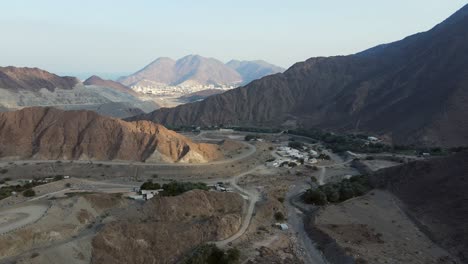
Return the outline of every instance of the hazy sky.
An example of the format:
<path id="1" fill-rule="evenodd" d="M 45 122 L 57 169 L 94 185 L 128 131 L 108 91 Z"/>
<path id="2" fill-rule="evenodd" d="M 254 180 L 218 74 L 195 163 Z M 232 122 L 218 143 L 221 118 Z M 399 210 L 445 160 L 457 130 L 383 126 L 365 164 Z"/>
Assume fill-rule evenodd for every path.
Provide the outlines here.
<path id="1" fill-rule="evenodd" d="M 287 68 L 295 62 L 316 56 L 342 55 L 356 52 L 378 44 L 394 41 L 414 33 L 428 30 L 466 4 L 467 0 L 395 0 L 391 1 L 359 0 L 350 1 L 340 0 L 238 0 L 234 1 L 212 0 L 163 0 L 82 0 L 78 1 L 52 0 L 17 0 L 0 2 L 0 65 L 29 66 L 39 67 L 56 73 L 105 72 L 134 72 L 161 55 L 177 59 L 188 54 L 198 54 L 209 57 L 214 57 L 226 62 L 232 58 L 249 60 L 254 59 L 263 59 Z"/>

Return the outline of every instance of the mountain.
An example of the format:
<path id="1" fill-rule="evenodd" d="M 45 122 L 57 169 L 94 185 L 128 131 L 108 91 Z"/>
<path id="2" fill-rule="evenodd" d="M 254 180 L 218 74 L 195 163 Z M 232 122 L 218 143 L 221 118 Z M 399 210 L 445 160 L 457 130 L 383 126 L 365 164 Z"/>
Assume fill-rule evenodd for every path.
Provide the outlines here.
<path id="1" fill-rule="evenodd" d="M 100 76 L 93 75 L 87 79 L 82 83 L 85 85 L 91 85 L 105 87 L 112 88 L 118 91 L 131 94 L 132 95 L 137 96 L 137 93 L 130 88 L 118 82 L 117 82 L 110 80 L 105 80 L 99 77 Z"/>
<path id="2" fill-rule="evenodd" d="M 169 58 L 159 58 L 151 63 L 141 70 L 129 76 L 118 79 L 123 84 L 129 86 L 139 85 L 140 82 L 149 81 L 157 84 L 172 85 L 207 85 L 211 84 L 218 85 L 230 85 L 242 82 L 242 78 L 238 73 L 221 62 L 213 58 L 207 58 L 196 55 L 188 55 L 176 61 Z"/>
<path id="3" fill-rule="evenodd" d="M 110 116 L 123 118 L 152 111 L 160 107 L 153 102 L 144 101 L 139 98 L 136 92 L 118 83 L 101 79 L 96 76 L 89 79 L 83 84 L 77 79 L 73 77 L 61 77 L 43 70 L 35 68 L 19 68 L 18 67 L 0 67 L 0 112 L 34 106 L 52 106 L 63 109 L 78 110 L 92 110 Z"/>
<path id="4" fill-rule="evenodd" d="M 395 194 L 405 206 L 400 206 L 417 224 L 432 240 L 458 257 L 465 264 L 468 260 L 468 226 L 465 221 L 468 217 L 468 194 L 466 190 L 468 186 L 468 152 L 462 152 L 453 156 L 423 161 L 417 161 L 401 166 L 381 170 L 372 176 L 375 185 L 388 190 Z"/>
<path id="5" fill-rule="evenodd" d="M 0 88 L 6 88 L 14 91 L 23 90 L 36 91 L 44 88 L 50 91 L 54 91 L 56 88 L 65 89 L 69 90 L 79 83 L 79 80 L 74 77 L 61 77 L 43 70 L 36 68 L 19 68 L 10 66 L 8 67 L 0 67 Z"/>
<path id="6" fill-rule="evenodd" d="M 190 125 L 230 125 L 298 127 L 308 129 L 313 128 L 341 132 L 359 132 L 377 135 L 398 144 L 419 144 L 449 146 L 468 145 L 468 120 L 465 115 L 468 111 L 468 4 L 445 21 L 427 32 L 414 35 L 393 43 L 382 45 L 354 55 L 344 56 L 312 58 L 304 62 L 297 63 L 282 74 L 271 75 L 252 82 L 246 86 L 229 91 L 220 95 L 212 96 L 200 102 L 188 104 L 169 109 L 161 109 L 148 114 L 135 117 L 130 120 L 152 120 L 169 126 Z"/>
<path id="7" fill-rule="evenodd" d="M 185 137 L 152 122 L 142 121 L 129 123 L 116 119 L 101 116 L 91 111 L 65 111 L 52 108 L 33 107 L 13 112 L 0 113 L 0 158 L 9 158 L 59 160 L 117 160 L 140 161 L 159 161 L 188 163 L 193 162 L 206 162 L 222 157 L 217 145 L 202 143 L 198 144 Z"/>
<path id="8" fill-rule="evenodd" d="M 232 60 L 225 64 L 231 68 L 237 71 L 241 76 L 244 84 L 249 83 L 254 80 L 259 79 L 265 76 L 283 72 L 285 71 L 285 69 L 269 63 L 262 60 L 246 61 Z"/>
<path id="9" fill-rule="evenodd" d="M 180 97 L 178 99 L 186 103 L 193 102 L 197 101 L 202 100 L 210 96 L 223 93 L 226 90 L 218 89 L 205 89 L 207 90 L 203 90 L 187 94 Z"/>

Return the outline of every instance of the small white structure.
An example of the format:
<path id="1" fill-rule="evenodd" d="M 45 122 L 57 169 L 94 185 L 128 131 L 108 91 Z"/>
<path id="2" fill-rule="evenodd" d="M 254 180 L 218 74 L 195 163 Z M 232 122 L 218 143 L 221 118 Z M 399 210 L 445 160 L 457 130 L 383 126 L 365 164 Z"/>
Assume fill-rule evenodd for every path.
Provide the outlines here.
<path id="1" fill-rule="evenodd" d="M 226 133 L 231 133 L 235 131 L 232 129 L 227 129 L 221 128 L 220 127 L 219 132 Z"/>
<path id="2" fill-rule="evenodd" d="M 311 149 L 310 151 L 309 149 L 309 154 L 314 157 L 318 157 L 318 155 L 319 155 L 317 151 Z"/>
<path id="3" fill-rule="evenodd" d="M 376 142 L 380 140 L 376 137 L 370 136 L 369 135 L 368 140 L 372 142 Z"/>
<path id="4" fill-rule="evenodd" d="M 431 155 L 432 154 L 426 152 L 421 154 L 424 156 L 426 156 L 426 157 Z"/>
<path id="5" fill-rule="evenodd" d="M 71 177 L 67 175 L 67 176 L 62 177 L 65 179 L 69 179 Z"/>
<path id="6" fill-rule="evenodd" d="M 279 229 L 284 230 L 288 230 L 289 228 L 287 224 L 283 223 L 276 223 L 275 226 L 277 226 Z"/>

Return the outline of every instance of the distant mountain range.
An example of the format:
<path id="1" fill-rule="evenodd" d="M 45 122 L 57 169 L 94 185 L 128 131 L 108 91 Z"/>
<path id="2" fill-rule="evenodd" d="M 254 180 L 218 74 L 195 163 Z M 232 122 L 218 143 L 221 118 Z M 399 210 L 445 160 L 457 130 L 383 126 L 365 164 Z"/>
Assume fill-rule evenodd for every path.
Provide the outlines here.
<path id="1" fill-rule="evenodd" d="M 213 58 L 208 58 L 197 55 L 188 55 L 176 61 L 172 59 L 163 57 L 157 59 L 139 71 L 131 75 L 117 79 L 118 81 L 127 86 L 146 86 L 150 84 L 169 85 L 176 86 L 212 85 L 218 86 L 227 85 L 239 85 L 264 76 L 284 71 L 281 67 L 276 66 L 263 61 L 231 61 L 225 64 L 218 60 Z"/>
<path id="2" fill-rule="evenodd" d="M 158 105 L 153 102 L 139 100 L 137 93 L 121 84 L 94 76 L 82 83 L 77 79 L 73 77 L 62 77 L 37 68 L 23 68 L 11 67 L 0 67 L 0 112 L 19 109 L 32 106 L 52 106 L 63 109 L 74 110 L 92 110 L 104 115 L 123 118 L 151 111 L 157 109 Z"/>
<path id="3" fill-rule="evenodd" d="M 232 90 L 222 94 L 209 97 L 203 101 L 179 106 L 171 109 L 161 109 L 151 113 L 132 118 L 132 120 L 150 120 L 171 126 L 190 125 L 206 126 L 223 124 L 228 125 L 268 126 L 291 128 L 320 129 L 341 132 L 359 132 L 377 135 L 397 144 L 409 144 L 416 143 L 430 145 L 451 146 L 468 145 L 468 42 L 468 4 L 445 21 L 427 32 L 414 35 L 393 43 L 379 46 L 354 55 L 346 56 L 312 58 L 304 62 L 297 63 L 282 74 L 277 74 L 254 81 L 246 86 Z"/>

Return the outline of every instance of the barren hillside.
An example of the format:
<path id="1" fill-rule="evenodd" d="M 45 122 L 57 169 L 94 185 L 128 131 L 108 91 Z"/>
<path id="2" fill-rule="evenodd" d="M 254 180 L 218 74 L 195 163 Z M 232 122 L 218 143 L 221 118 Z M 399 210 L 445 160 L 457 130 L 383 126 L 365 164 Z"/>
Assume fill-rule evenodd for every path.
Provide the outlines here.
<path id="1" fill-rule="evenodd" d="M 217 145 L 207 144 L 198 144 L 185 137 L 152 122 L 142 121 L 129 123 L 116 119 L 104 117 L 90 111 L 64 111 L 51 108 L 34 107 L 14 112 L 0 113 L 0 157 L 28 159 L 43 159 L 72 160 L 76 159 L 105 160 L 153 161 L 182 162 L 205 162 L 220 158 L 222 155 Z"/>
<path id="2" fill-rule="evenodd" d="M 129 215 L 128 219 L 108 224 L 93 240 L 93 263 L 166 263 L 174 263 L 196 246 L 206 242 L 228 238 L 240 228 L 244 201 L 238 194 L 230 193 L 204 192 L 196 190 L 174 197 L 160 197 L 154 198 L 145 204 L 140 212 L 134 215 Z"/>

